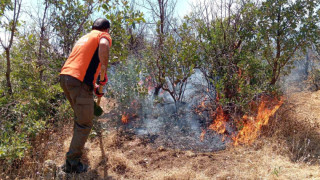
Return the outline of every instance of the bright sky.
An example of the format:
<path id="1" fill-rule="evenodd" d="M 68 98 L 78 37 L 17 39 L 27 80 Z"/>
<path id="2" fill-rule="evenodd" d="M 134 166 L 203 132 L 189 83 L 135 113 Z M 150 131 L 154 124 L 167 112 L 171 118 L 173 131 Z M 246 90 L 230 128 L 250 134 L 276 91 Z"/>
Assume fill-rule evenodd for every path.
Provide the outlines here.
<path id="1" fill-rule="evenodd" d="M 177 3 L 175 9 L 175 16 L 179 18 L 179 17 L 182 18 L 186 15 L 190 13 L 192 9 L 191 6 L 191 4 L 194 4 L 198 2 L 205 1 L 203 0 L 177 0 Z M 148 16 L 150 16 L 150 12 L 148 10 L 141 8 L 140 10 L 145 13 L 144 14 L 148 20 Z M 135 1 L 138 5 L 143 5 L 143 3 L 142 2 L 146 0 L 135 0 Z M 156 3 L 154 4 L 158 4 L 156 2 L 158 1 L 154 0 L 152 1 Z M 147 6 L 146 3 L 145 5 Z"/>
<path id="2" fill-rule="evenodd" d="M 195 2 L 203 1 L 201 0 L 177 0 L 177 5 L 176 9 L 178 16 L 180 16 L 182 18 L 186 15 L 190 13 L 191 11 L 191 5 L 197 3 Z"/>
<path id="3" fill-rule="evenodd" d="M 178 17 L 183 18 L 183 17 L 191 12 L 191 4 L 195 4 L 197 2 L 202 1 L 204 0 L 177 0 L 177 4 L 175 9 L 176 13 L 175 16 Z M 32 11 L 36 13 L 35 15 L 34 13 L 35 17 L 37 13 L 38 13 L 39 9 L 37 9 L 37 4 L 42 2 L 42 0 L 22 0 L 23 4 L 22 11 L 26 11 L 32 9 Z M 25 14 L 23 14 L 20 20 L 26 20 L 27 22 L 31 22 L 29 21 L 28 20 L 28 16 Z M 5 36 L 3 30 L 0 30 L 0 36 L 5 42 Z M 148 13 L 148 12 L 143 10 L 146 16 L 150 15 Z M 2 48 L 0 48 L 0 52 L 2 52 Z M 136 0 L 136 2 L 137 2 L 141 0 Z"/>

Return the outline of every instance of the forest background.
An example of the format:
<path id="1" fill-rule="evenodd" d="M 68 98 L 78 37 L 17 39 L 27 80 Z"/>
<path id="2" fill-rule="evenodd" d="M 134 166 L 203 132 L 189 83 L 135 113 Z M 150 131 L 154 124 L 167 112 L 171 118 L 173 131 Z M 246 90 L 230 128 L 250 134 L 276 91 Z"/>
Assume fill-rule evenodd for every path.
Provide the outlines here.
<path id="1" fill-rule="evenodd" d="M 34 8 L 26 8 L 23 0 L 0 0 L 0 15 L 1 34 L 0 75 L 0 162 L 11 165 L 17 162 L 33 151 L 32 143 L 38 135 L 52 128 L 59 128 L 66 121 L 72 118 L 71 108 L 64 96 L 59 84 L 59 72 L 77 39 L 89 31 L 95 17 L 105 17 L 111 21 L 110 33 L 113 38 L 108 75 L 110 80 L 105 96 L 116 99 L 124 113 L 132 100 L 148 94 L 148 88 L 153 87 L 155 96 L 162 90 L 170 94 L 173 103 L 178 104 L 184 101 L 184 92 L 190 77 L 198 69 L 207 81 L 210 107 L 214 110 L 220 105 L 229 116 L 238 116 L 250 113 L 249 102 L 265 93 L 271 96 L 279 96 L 283 93 L 279 81 L 294 68 L 295 62 L 306 58 L 305 71 L 305 80 L 311 82 L 317 91 L 320 77 L 320 70 L 312 65 L 312 61 L 318 61 L 319 43 L 319 0 L 295 0 L 239 1 L 235 0 L 203 1 L 192 4 L 190 12 L 182 18 L 176 13 L 177 0 L 142 0 L 138 1 L 114 0 L 107 1 L 79 0 L 40 0 Z"/>

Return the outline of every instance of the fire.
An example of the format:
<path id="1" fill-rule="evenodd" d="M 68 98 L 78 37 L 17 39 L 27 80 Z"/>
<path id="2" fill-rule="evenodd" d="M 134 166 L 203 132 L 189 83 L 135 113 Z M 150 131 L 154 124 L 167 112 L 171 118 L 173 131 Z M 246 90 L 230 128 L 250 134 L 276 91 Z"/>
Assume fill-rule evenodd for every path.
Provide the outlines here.
<path id="1" fill-rule="evenodd" d="M 271 99 L 267 100 L 269 99 L 263 97 L 261 103 L 260 103 L 258 108 L 256 117 L 252 117 L 245 115 L 244 115 L 242 119 L 244 123 L 242 128 L 235 137 L 231 138 L 234 140 L 234 145 L 245 144 L 249 144 L 253 143 L 255 139 L 259 136 L 259 133 L 262 127 L 268 124 L 270 117 L 274 115 L 276 111 L 280 108 L 283 103 L 283 98 L 282 96 L 280 100 Z M 267 107 L 268 104 L 275 104 L 270 107 Z"/>
<path id="2" fill-rule="evenodd" d="M 121 120 L 123 124 L 127 124 L 129 121 L 130 120 L 136 119 L 138 116 L 138 115 L 134 113 L 130 113 L 124 112 L 121 118 Z"/>
<path id="3" fill-rule="evenodd" d="M 224 134 L 226 131 L 226 124 L 228 119 L 226 114 L 224 112 L 221 106 L 218 106 L 217 110 L 216 111 L 215 115 L 212 116 L 215 117 L 214 121 L 209 127 L 209 129 L 213 130 L 220 134 Z M 205 136 L 206 132 L 207 131 L 203 130 L 200 136 L 200 140 L 203 141 Z M 225 139 L 225 136 L 221 137 L 223 138 L 222 141 L 226 140 Z M 204 107 L 204 102 L 202 102 L 201 105 L 202 106 Z"/>
<path id="4" fill-rule="evenodd" d="M 209 126 L 209 129 L 213 130 L 220 134 L 223 134 L 226 130 L 226 128 L 227 116 L 225 115 L 221 106 L 219 106 L 216 111 L 216 117 L 214 123 Z"/>
<path id="5" fill-rule="evenodd" d="M 125 112 L 122 116 L 121 120 L 123 124 L 127 124 L 128 123 L 129 115 L 126 113 Z"/>
<path id="6" fill-rule="evenodd" d="M 205 105 L 205 102 L 203 100 L 201 103 L 201 107 L 203 108 L 207 107 Z"/>
<path id="7" fill-rule="evenodd" d="M 259 133 L 262 127 L 268 124 L 270 117 L 273 116 L 283 103 L 284 98 L 282 96 L 280 100 L 262 97 L 260 103 L 256 109 L 256 116 L 245 115 L 239 120 L 235 120 L 238 124 L 238 125 L 242 127 L 240 131 L 235 135 L 233 135 L 232 139 L 234 142 L 233 144 L 236 146 L 240 144 L 249 144 L 253 143 L 255 139 L 259 136 Z M 216 110 L 215 120 L 209 127 L 209 129 L 213 130 L 220 134 L 225 134 L 226 130 L 226 125 L 228 120 L 228 116 L 224 112 L 221 106 L 218 106 Z M 204 134 L 204 130 L 201 135 L 201 139 L 203 139 L 205 132 Z"/>

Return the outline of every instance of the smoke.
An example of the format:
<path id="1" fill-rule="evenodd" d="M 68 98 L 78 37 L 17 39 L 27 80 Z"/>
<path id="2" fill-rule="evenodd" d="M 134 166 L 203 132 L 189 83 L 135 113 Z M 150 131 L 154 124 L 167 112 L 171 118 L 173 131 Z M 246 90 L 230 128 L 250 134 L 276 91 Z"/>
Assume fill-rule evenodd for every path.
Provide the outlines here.
<path id="1" fill-rule="evenodd" d="M 117 116 L 118 111 L 107 113 L 103 118 L 117 119 L 117 123 L 106 123 L 105 126 L 111 128 L 121 128 L 132 133 L 156 147 L 162 146 L 168 148 L 206 152 L 215 151 L 225 149 L 227 143 L 231 140 L 211 130 L 207 130 L 209 125 L 213 120 L 208 111 L 201 112 L 201 115 L 196 113 L 196 109 L 200 103 L 210 98 L 210 93 L 207 88 L 208 86 L 207 82 L 200 70 L 195 70 L 195 72 L 188 80 L 184 94 L 183 101 L 175 103 L 168 92 L 161 90 L 158 96 L 155 96 L 152 89 L 148 94 L 148 95 L 136 100 L 140 105 L 135 105 L 127 110 L 128 114 L 128 124 L 119 124 L 121 117 Z M 206 132 L 205 136 L 201 140 L 201 135 L 204 131 Z"/>
<path id="2" fill-rule="evenodd" d="M 210 86 L 200 70 L 196 69 L 193 75 L 188 78 L 183 98 L 181 102 L 175 102 L 167 91 L 160 90 L 158 97 L 154 95 L 154 90 L 150 89 L 146 96 L 138 96 L 131 88 L 138 84 L 143 84 L 140 76 L 130 70 L 134 69 L 132 65 L 126 64 L 124 73 L 117 73 L 115 69 L 110 69 L 111 76 L 114 76 L 109 84 L 113 89 L 113 94 L 118 95 L 115 99 L 119 102 L 119 98 L 123 97 L 122 104 L 125 104 L 129 107 L 119 105 L 118 109 L 106 114 L 101 118 L 107 118 L 112 120 L 103 125 L 107 128 L 123 129 L 127 132 L 133 133 L 145 141 L 157 147 L 161 146 L 169 148 L 207 152 L 215 151 L 225 149 L 227 144 L 233 141 L 231 138 L 235 132 L 235 126 L 231 121 L 226 123 L 226 132 L 221 135 L 208 128 L 213 122 L 212 112 L 210 112 L 210 108 L 203 108 L 200 113 L 196 111 L 200 104 L 205 107 L 207 100 L 209 102 L 215 99 L 213 90 L 208 89 Z M 280 81 L 281 89 L 286 93 L 301 91 L 308 88 L 306 80 L 314 64 L 307 58 L 300 60 L 294 61 L 294 64 L 286 67 L 290 72 L 287 76 L 283 76 Z M 126 119 L 127 124 L 121 124 L 121 119 Z M 144 85 L 148 84 L 148 80 L 144 80 Z"/>
<path id="3" fill-rule="evenodd" d="M 166 91 L 160 91 L 159 96 L 155 97 L 152 92 L 144 101 L 140 113 L 141 119 L 131 123 L 137 123 L 133 125 L 135 133 L 139 136 L 146 138 L 151 138 L 151 141 L 157 146 L 163 146 L 172 148 L 176 148 L 184 150 L 205 151 L 214 151 L 224 149 L 227 141 L 222 141 L 222 136 L 217 134 L 214 132 L 208 132 L 202 142 L 200 138 L 203 129 L 207 129 L 207 124 L 211 122 L 208 112 L 206 112 L 201 116 L 195 113 L 195 109 L 204 99 L 208 98 L 207 91 L 207 82 L 200 71 L 196 70 L 194 74 L 189 79 L 184 94 L 184 98 L 183 102 L 174 103 L 171 96 Z M 159 103 L 154 103 L 158 98 Z"/>
<path id="4" fill-rule="evenodd" d="M 311 90 L 317 90 L 315 86 L 314 82 L 312 82 L 313 79 L 316 74 L 316 70 L 320 68 L 320 64 L 315 57 L 315 52 L 314 52 L 310 49 L 308 49 L 306 53 L 302 53 L 297 55 L 294 60 L 292 64 L 290 64 L 285 67 L 285 71 L 288 71 L 289 73 L 282 76 L 279 84 L 281 89 L 284 94 L 289 94 L 291 93 Z"/>

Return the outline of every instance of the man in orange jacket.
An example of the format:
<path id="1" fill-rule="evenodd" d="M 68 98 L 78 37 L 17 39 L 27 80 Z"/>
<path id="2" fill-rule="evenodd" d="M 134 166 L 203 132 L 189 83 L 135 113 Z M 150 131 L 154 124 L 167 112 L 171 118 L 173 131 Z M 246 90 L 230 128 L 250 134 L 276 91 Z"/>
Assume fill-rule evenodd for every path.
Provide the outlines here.
<path id="1" fill-rule="evenodd" d="M 99 85 L 104 86 L 107 80 L 106 74 L 103 82 L 99 81 L 97 87 L 95 83 L 101 70 L 102 71 L 106 72 L 108 64 L 109 50 L 112 44 L 112 40 L 109 34 L 110 24 L 108 20 L 101 18 L 94 21 L 91 32 L 85 35 L 78 40 L 73 48 L 69 57 L 62 68 L 60 75 L 60 84 L 64 92 L 66 97 L 70 103 L 75 115 L 73 137 L 68 151 L 66 155 L 66 162 L 62 167 L 65 172 L 70 173 L 78 173 L 87 172 L 88 166 L 81 163 L 80 160 L 84 146 L 93 125 L 94 107 L 93 90 L 98 97 L 103 96 L 97 90 Z"/>

